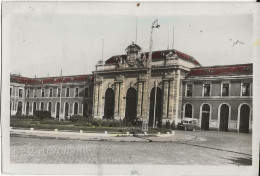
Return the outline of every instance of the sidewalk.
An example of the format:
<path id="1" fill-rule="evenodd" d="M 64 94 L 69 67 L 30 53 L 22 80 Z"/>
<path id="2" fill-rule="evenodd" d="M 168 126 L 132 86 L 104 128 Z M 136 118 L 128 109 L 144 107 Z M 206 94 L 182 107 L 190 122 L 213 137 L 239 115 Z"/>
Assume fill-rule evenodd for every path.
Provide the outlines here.
<path id="1" fill-rule="evenodd" d="M 178 131 L 175 131 L 174 134 L 149 135 L 149 133 L 146 135 L 142 134 L 137 136 L 133 136 L 132 134 L 119 134 L 99 133 L 90 133 L 78 132 L 56 131 L 49 131 L 33 130 L 15 129 L 11 129 L 10 132 L 10 136 L 13 137 L 26 137 L 31 138 L 50 139 L 71 140 L 93 141 L 104 141 L 125 142 L 171 142 L 176 141 L 181 142 L 195 140 L 199 140 L 195 137 L 197 136 L 190 135 L 186 135 L 178 133 Z"/>

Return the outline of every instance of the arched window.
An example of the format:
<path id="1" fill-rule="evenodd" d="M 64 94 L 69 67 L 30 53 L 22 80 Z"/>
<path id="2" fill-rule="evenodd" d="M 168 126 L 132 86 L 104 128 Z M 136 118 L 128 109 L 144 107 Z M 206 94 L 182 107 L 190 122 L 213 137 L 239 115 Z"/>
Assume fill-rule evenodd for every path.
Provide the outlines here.
<path id="1" fill-rule="evenodd" d="M 88 115 L 88 103 L 86 101 L 83 105 L 83 117 L 87 117 Z"/>
<path id="2" fill-rule="evenodd" d="M 44 103 L 42 101 L 40 104 L 40 110 L 42 110 L 43 112 L 44 108 Z"/>
<path id="3" fill-rule="evenodd" d="M 58 101 L 56 104 L 56 118 L 59 118 L 60 112 L 60 103 Z"/>
<path id="4" fill-rule="evenodd" d="M 29 113 L 29 102 L 27 102 L 26 105 L 26 114 L 28 117 Z"/>
<path id="5" fill-rule="evenodd" d="M 51 112 L 52 108 L 52 103 L 50 101 L 48 104 L 48 111 Z"/>
<path id="6" fill-rule="evenodd" d="M 14 102 L 10 101 L 10 114 L 12 109 L 13 106 L 13 103 Z"/>
<path id="7" fill-rule="evenodd" d="M 67 101 L 65 104 L 65 117 L 68 117 L 69 107 L 69 103 Z"/>
<path id="8" fill-rule="evenodd" d="M 36 109 L 37 111 L 37 103 L 35 101 L 33 104 L 33 114 L 34 116 Z"/>
<path id="9" fill-rule="evenodd" d="M 78 115 L 78 103 L 76 101 L 74 104 L 74 115 Z"/>
<path id="10" fill-rule="evenodd" d="M 23 104 L 20 100 L 18 103 L 17 111 L 17 115 L 22 115 L 22 108 Z"/>

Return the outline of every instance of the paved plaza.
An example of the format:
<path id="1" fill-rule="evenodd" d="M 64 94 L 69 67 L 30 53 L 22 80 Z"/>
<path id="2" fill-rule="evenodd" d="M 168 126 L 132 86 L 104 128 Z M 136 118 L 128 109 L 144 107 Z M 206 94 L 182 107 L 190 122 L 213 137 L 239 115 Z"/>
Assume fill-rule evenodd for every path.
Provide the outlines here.
<path id="1" fill-rule="evenodd" d="M 245 134 L 218 132 L 193 132 L 177 131 L 172 137 L 179 140 L 165 140 L 161 137 L 121 137 L 127 140 L 116 140 L 120 137 L 112 137 L 106 140 L 95 141 L 91 140 L 82 140 L 70 139 L 68 140 L 62 139 L 32 138 L 28 137 L 11 137 L 11 163 L 22 163 L 61 164 L 65 163 L 72 164 L 151 164 L 198 165 L 252 165 L 252 151 L 252 134 Z M 126 139 L 137 138 L 141 140 L 128 140 Z M 183 140 L 178 139 L 179 135 Z M 161 138 L 161 142 L 158 141 Z"/>

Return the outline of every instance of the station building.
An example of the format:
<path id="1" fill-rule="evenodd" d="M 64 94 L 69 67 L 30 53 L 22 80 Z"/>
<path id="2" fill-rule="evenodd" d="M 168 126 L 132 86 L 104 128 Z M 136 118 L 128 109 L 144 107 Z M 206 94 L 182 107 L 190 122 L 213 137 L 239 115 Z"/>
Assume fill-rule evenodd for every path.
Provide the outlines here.
<path id="1" fill-rule="evenodd" d="M 158 127 L 170 122 L 176 125 L 184 118 L 191 118 L 198 119 L 199 126 L 203 130 L 235 131 L 249 133 L 252 128 L 252 108 L 253 64 L 244 64 L 204 67 L 193 57 L 174 49 L 155 51 L 152 52 L 151 70 L 151 77 L 149 86 L 147 83 L 147 59 L 149 56 L 149 52 L 143 52 L 141 47 L 133 43 L 126 48 L 126 54 L 113 56 L 105 61 L 98 61 L 95 69 L 92 75 L 86 75 L 59 77 L 43 78 L 26 78 L 18 76 L 11 76 L 11 106 L 10 104 L 11 114 L 33 114 L 34 111 L 40 109 L 52 111 L 52 116 L 56 118 L 64 118 L 77 114 L 86 117 L 91 116 L 95 118 L 106 119 L 123 119 L 133 121 L 137 118 L 144 119 L 148 117 L 150 127 L 154 122 Z M 146 108 L 149 108 L 147 117 L 144 112 Z M 147 102 L 144 100 L 148 98 Z"/>
<path id="2" fill-rule="evenodd" d="M 10 90 L 10 111 L 12 116 L 17 114 L 24 115 L 32 115 L 38 110 L 49 111 L 51 112 L 51 116 L 60 119 L 66 119 L 73 115 L 79 115 L 87 117 L 92 115 L 93 76 L 91 75 L 62 76 L 58 77 L 36 78 L 30 78 L 22 77 L 18 75 L 11 75 Z"/>

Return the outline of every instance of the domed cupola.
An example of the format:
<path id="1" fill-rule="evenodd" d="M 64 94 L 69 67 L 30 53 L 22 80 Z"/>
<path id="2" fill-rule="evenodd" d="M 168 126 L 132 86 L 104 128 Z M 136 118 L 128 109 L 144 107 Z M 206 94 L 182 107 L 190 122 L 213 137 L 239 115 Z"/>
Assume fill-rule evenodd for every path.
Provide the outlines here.
<path id="1" fill-rule="evenodd" d="M 139 60 L 141 60 L 141 58 L 142 48 L 136 44 L 132 43 L 132 44 L 128 46 L 125 50 L 127 54 L 127 58 L 126 60 L 128 64 L 128 65 L 132 67 L 136 65 Z"/>

